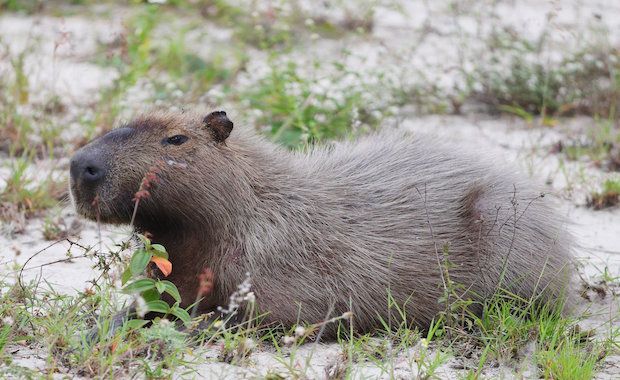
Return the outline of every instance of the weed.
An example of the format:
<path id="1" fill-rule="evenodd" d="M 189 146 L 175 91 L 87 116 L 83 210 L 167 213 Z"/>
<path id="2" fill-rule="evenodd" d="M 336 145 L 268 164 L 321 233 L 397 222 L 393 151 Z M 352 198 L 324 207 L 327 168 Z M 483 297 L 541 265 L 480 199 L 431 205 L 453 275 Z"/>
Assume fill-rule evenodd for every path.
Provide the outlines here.
<path id="1" fill-rule="evenodd" d="M 468 78 L 471 97 L 500 111 L 509 111 L 527 115 L 534 114 L 543 116 L 554 115 L 587 114 L 615 118 L 620 99 L 620 83 L 617 76 L 620 71 L 620 52 L 599 47 L 599 50 L 583 51 L 566 55 L 560 62 L 544 64 L 534 57 L 540 57 L 543 41 L 528 41 L 507 33 L 495 33 L 488 44 L 492 47 L 491 58 L 487 64 L 480 65 Z M 544 40 L 544 34 L 539 38 Z"/>
<path id="2" fill-rule="evenodd" d="M 189 313 L 180 307 L 181 297 L 175 285 L 169 281 L 149 277 L 145 278 L 143 277 L 149 263 L 153 263 L 166 278 L 172 271 L 172 265 L 168 260 L 168 254 L 163 246 L 156 244 L 151 244 L 150 240 L 141 234 L 137 237 L 142 241 L 143 247 L 136 250 L 133 254 L 129 265 L 121 277 L 122 283 L 124 285 L 123 292 L 134 296 L 137 301 L 136 314 L 141 318 L 148 313 L 154 312 L 165 316 L 169 314 L 179 319 L 187 325 L 190 323 L 190 319 Z M 142 326 L 146 324 L 145 320 L 136 319 L 131 321 L 130 326 Z M 174 304 L 171 306 L 160 298 L 165 293 L 172 298 Z"/>
<path id="3" fill-rule="evenodd" d="M 202 8 L 202 15 L 217 22 L 233 29 L 236 39 L 245 44 L 267 50 L 288 50 L 308 36 L 312 39 L 341 37 L 350 32 L 354 32 L 362 34 L 369 32 L 373 29 L 373 16 L 377 1 L 361 1 L 350 7 L 345 3 L 341 4 L 345 16 L 338 19 L 334 18 L 332 9 L 329 5 L 315 4 L 310 8 L 301 1 L 277 1 L 268 3 L 254 2 L 247 3 L 231 1 L 216 1 Z"/>
<path id="4" fill-rule="evenodd" d="M 612 207 L 616 205 L 620 202 L 620 180 L 608 179 L 603 184 L 601 192 L 595 192 L 591 193 L 587 201 L 588 208 L 589 206 L 596 210 L 600 210 L 606 208 Z"/>
<path id="5" fill-rule="evenodd" d="M 539 350 L 537 356 L 538 364 L 541 368 L 544 378 L 549 379 L 589 379 L 593 378 L 595 366 L 598 360 L 598 355 L 588 350 L 584 350 L 583 346 L 578 343 L 578 338 L 568 336 L 558 341 L 554 341 L 552 346 L 548 348 L 544 347 Z"/>
<path id="6" fill-rule="evenodd" d="M 4 187 L 0 193 L 0 204 L 7 203 L 17 205 L 18 210 L 22 211 L 28 216 L 32 216 L 38 211 L 51 207 L 57 204 L 60 199 L 65 196 L 66 190 L 63 182 L 57 180 L 51 172 L 45 177 L 41 179 L 35 179 L 29 171 L 31 163 L 31 157 L 25 155 L 16 159 L 11 162 L 11 170 Z"/>
<path id="7" fill-rule="evenodd" d="M 598 166 L 612 171 L 617 169 L 618 159 L 618 151 L 620 148 L 620 136 L 613 120 L 596 118 L 593 123 L 588 125 L 584 134 L 577 139 L 571 140 L 569 142 L 559 141 L 553 148 L 553 152 L 563 153 L 569 160 L 580 160 L 587 159 L 594 162 Z"/>
<path id="8" fill-rule="evenodd" d="M 318 81 L 304 78 L 296 64 L 291 62 L 281 65 L 272 62 L 269 74 L 260 80 L 243 94 L 240 98 L 247 99 L 250 107 L 257 110 L 254 116 L 258 125 L 276 141 L 290 148 L 309 145 L 315 142 L 332 139 L 371 130 L 378 126 L 381 120 L 383 106 L 377 104 L 367 97 L 371 95 L 362 87 L 350 86 L 345 83 L 357 74 L 349 72 L 344 66 L 335 63 L 336 75 L 330 78 L 323 78 Z M 315 68 L 320 68 L 321 63 L 315 62 Z M 337 89 L 340 85 L 344 88 Z"/>

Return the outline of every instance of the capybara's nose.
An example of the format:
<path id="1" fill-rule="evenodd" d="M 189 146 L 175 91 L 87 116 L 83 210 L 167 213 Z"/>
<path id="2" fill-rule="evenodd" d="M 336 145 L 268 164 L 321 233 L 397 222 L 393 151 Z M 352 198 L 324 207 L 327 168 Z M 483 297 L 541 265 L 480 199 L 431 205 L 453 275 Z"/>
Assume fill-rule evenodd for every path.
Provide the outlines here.
<path id="1" fill-rule="evenodd" d="M 94 185 L 101 181 L 104 176 L 105 172 L 103 165 L 96 160 L 84 154 L 80 154 L 78 153 L 71 159 L 70 170 L 71 177 L 75 180 L 85 185 Z"/>

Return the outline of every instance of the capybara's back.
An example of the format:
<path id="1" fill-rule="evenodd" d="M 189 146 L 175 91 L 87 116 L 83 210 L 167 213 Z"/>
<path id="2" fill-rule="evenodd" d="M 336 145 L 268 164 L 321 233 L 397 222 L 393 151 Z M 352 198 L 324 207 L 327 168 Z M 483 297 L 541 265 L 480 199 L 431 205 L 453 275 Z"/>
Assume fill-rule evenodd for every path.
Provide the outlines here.
<path id="1" fill-rule="evenodd" d="M 311 298 L 323 296 L 327 304 L 331 294 L 339 295 L 339 310 L 345 310 L 350 302 L 361 326 L 369 327 L 376 323 L 375 315 L 386 315 L 388 293 L 419 326 L 426 326 L 446 305 L 437 301 L 452 291 L 451 299 L 461 296 L 480 301 L 498 292 L 506 292 L 534 302 L 551 299 L 555 302 L 566 293 L 571 270 L 570 264 L 572 239 L 565 224 L 554 209 L 553 201 L 532 183 L 508 168 L 484 162 L 479 158 L 429 137 L 392 132 L 369 137 L 303 158 L 309 168 L 307 188 L 321 194 L 320 207 L 329 213 L 329 222 L 320 233 L 331 242 L 321 249 L 331 255 L 322 256 L 329 264 L 323 269 L 336 278 L 317 289 Z M 305 278 L 300 283 L 312 282 L 312 278 Z"/>
<path id="2" fill-rule="evenodd" d="M 150 190 L 150 197 L 141 203 L 133 222 L 138 229 L 151 231 L 154 240 L 167 246 L 174 270 L 170 278 L 181 291 L 184 306 L 195 302 L 199 273 L 213 273 L 213 291 L 199 306 L 205 313 L 225 303 L 249 272 L 259 311 L 267 312 L 267 320 L 290 326 L 300 322 L 312 323 L 352 310 L 356 331 L 365 332 L 381 326 L 381 322 L 390 320 L 389 300 L 398 304 L 410 322 L 423 328 L 446 306 L 439 301 L 448 292 L 480 302 L 502 290 L 534 302 L 543 302 L 563 295 L 569 282 L 572 241 L 549 196 L 545 196 L 531 182 L 503 168 L 430 138 L 390 130 L 351 142 L 300 153 L 287 152 L 245 130 L 235 131 L 223 111 L 200 118 L 190 114 L 153 114 L 138 119 L 94 141 L 77 153 L 72 162 L 72 193 L 80 213 L 109 223 L 128 223 L 132 216 L 132 195 L 139 187 L 142 177 L 156 165 L 157 185 Z"/>

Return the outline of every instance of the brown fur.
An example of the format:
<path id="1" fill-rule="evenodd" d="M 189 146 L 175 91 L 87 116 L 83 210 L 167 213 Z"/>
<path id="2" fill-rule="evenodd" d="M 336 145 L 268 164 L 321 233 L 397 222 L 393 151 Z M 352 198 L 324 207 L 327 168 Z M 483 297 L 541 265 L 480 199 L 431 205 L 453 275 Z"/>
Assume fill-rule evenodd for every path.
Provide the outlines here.
<path id="1" fill-rule="evenodd" d="M 122 128 L 113 131 L 80 150 L 72 160 L 72 193 L 79 213 L 106 223 L 129 223 L 134 205 L 132 200 L 146 172 L 155 170 L 158 178 L 147 197 L 140 201 L 134 227 L 152 233 L 155 241 L 167 247 L 174 269 L 169 279 L 179 287 L 185 307 L 195 301 L 199 274 L 207 268 L 214 274 L 211 296 L 200 303 L 200 311 L 206 312 L 228 302 L 228 298 L 249 271 L 259 309 L 269 313 L 266 320 L 290 326 L 298 322 L 319 322 L 333 309 L 332 317 L 352 309 L 357 331 L 364 332 L 380 326 L 380 319 L 388 320 L 388 294 L 404 308 L 409 322 L 423 328 L 445 307 L 438 301 L 444 292 L 445 272 L 443 250 L 447 246 L 451 280 L 461 285 L 466 296 L 483 301 L 501 287 L 527 299 L 556 299 L 568 284 L 572 240 L 548 197 L 543 197 L 533 184 L 506 168 L 497 168 L 457 149 L 427 138 L 392 132 L 369 136 L 356 142 L 315 149 L 307 153 L 288 153 L 243 128 L 233 130 L 225 114 L 215 113 L 203 118 L 192 114 L 153 113 L 138 118 Z M 86 168 L 88 162 L 105 174 L 96 184 L 83 185 L 80 175 Z M 178 146 L 164 143 L 173 135 L 186 135 L 190 139 Z M 95 179 L 99 171 L 88 169 Z"/>

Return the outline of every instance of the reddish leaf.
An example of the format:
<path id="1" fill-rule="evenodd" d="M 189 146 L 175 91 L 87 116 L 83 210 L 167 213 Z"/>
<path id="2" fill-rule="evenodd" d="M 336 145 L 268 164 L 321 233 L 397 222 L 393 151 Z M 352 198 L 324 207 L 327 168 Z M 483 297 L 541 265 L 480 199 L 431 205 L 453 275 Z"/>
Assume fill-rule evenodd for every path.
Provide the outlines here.
<path id="1" fill-rule="evenodd" d="M 158 256 L 152 256 L 151 258 L 151 262 L 155 263 L 155 264 L 163 274 L 163 275 L 167 277 L 172 271 L 172 263 L 166 259 L 162 257 Z"/>

